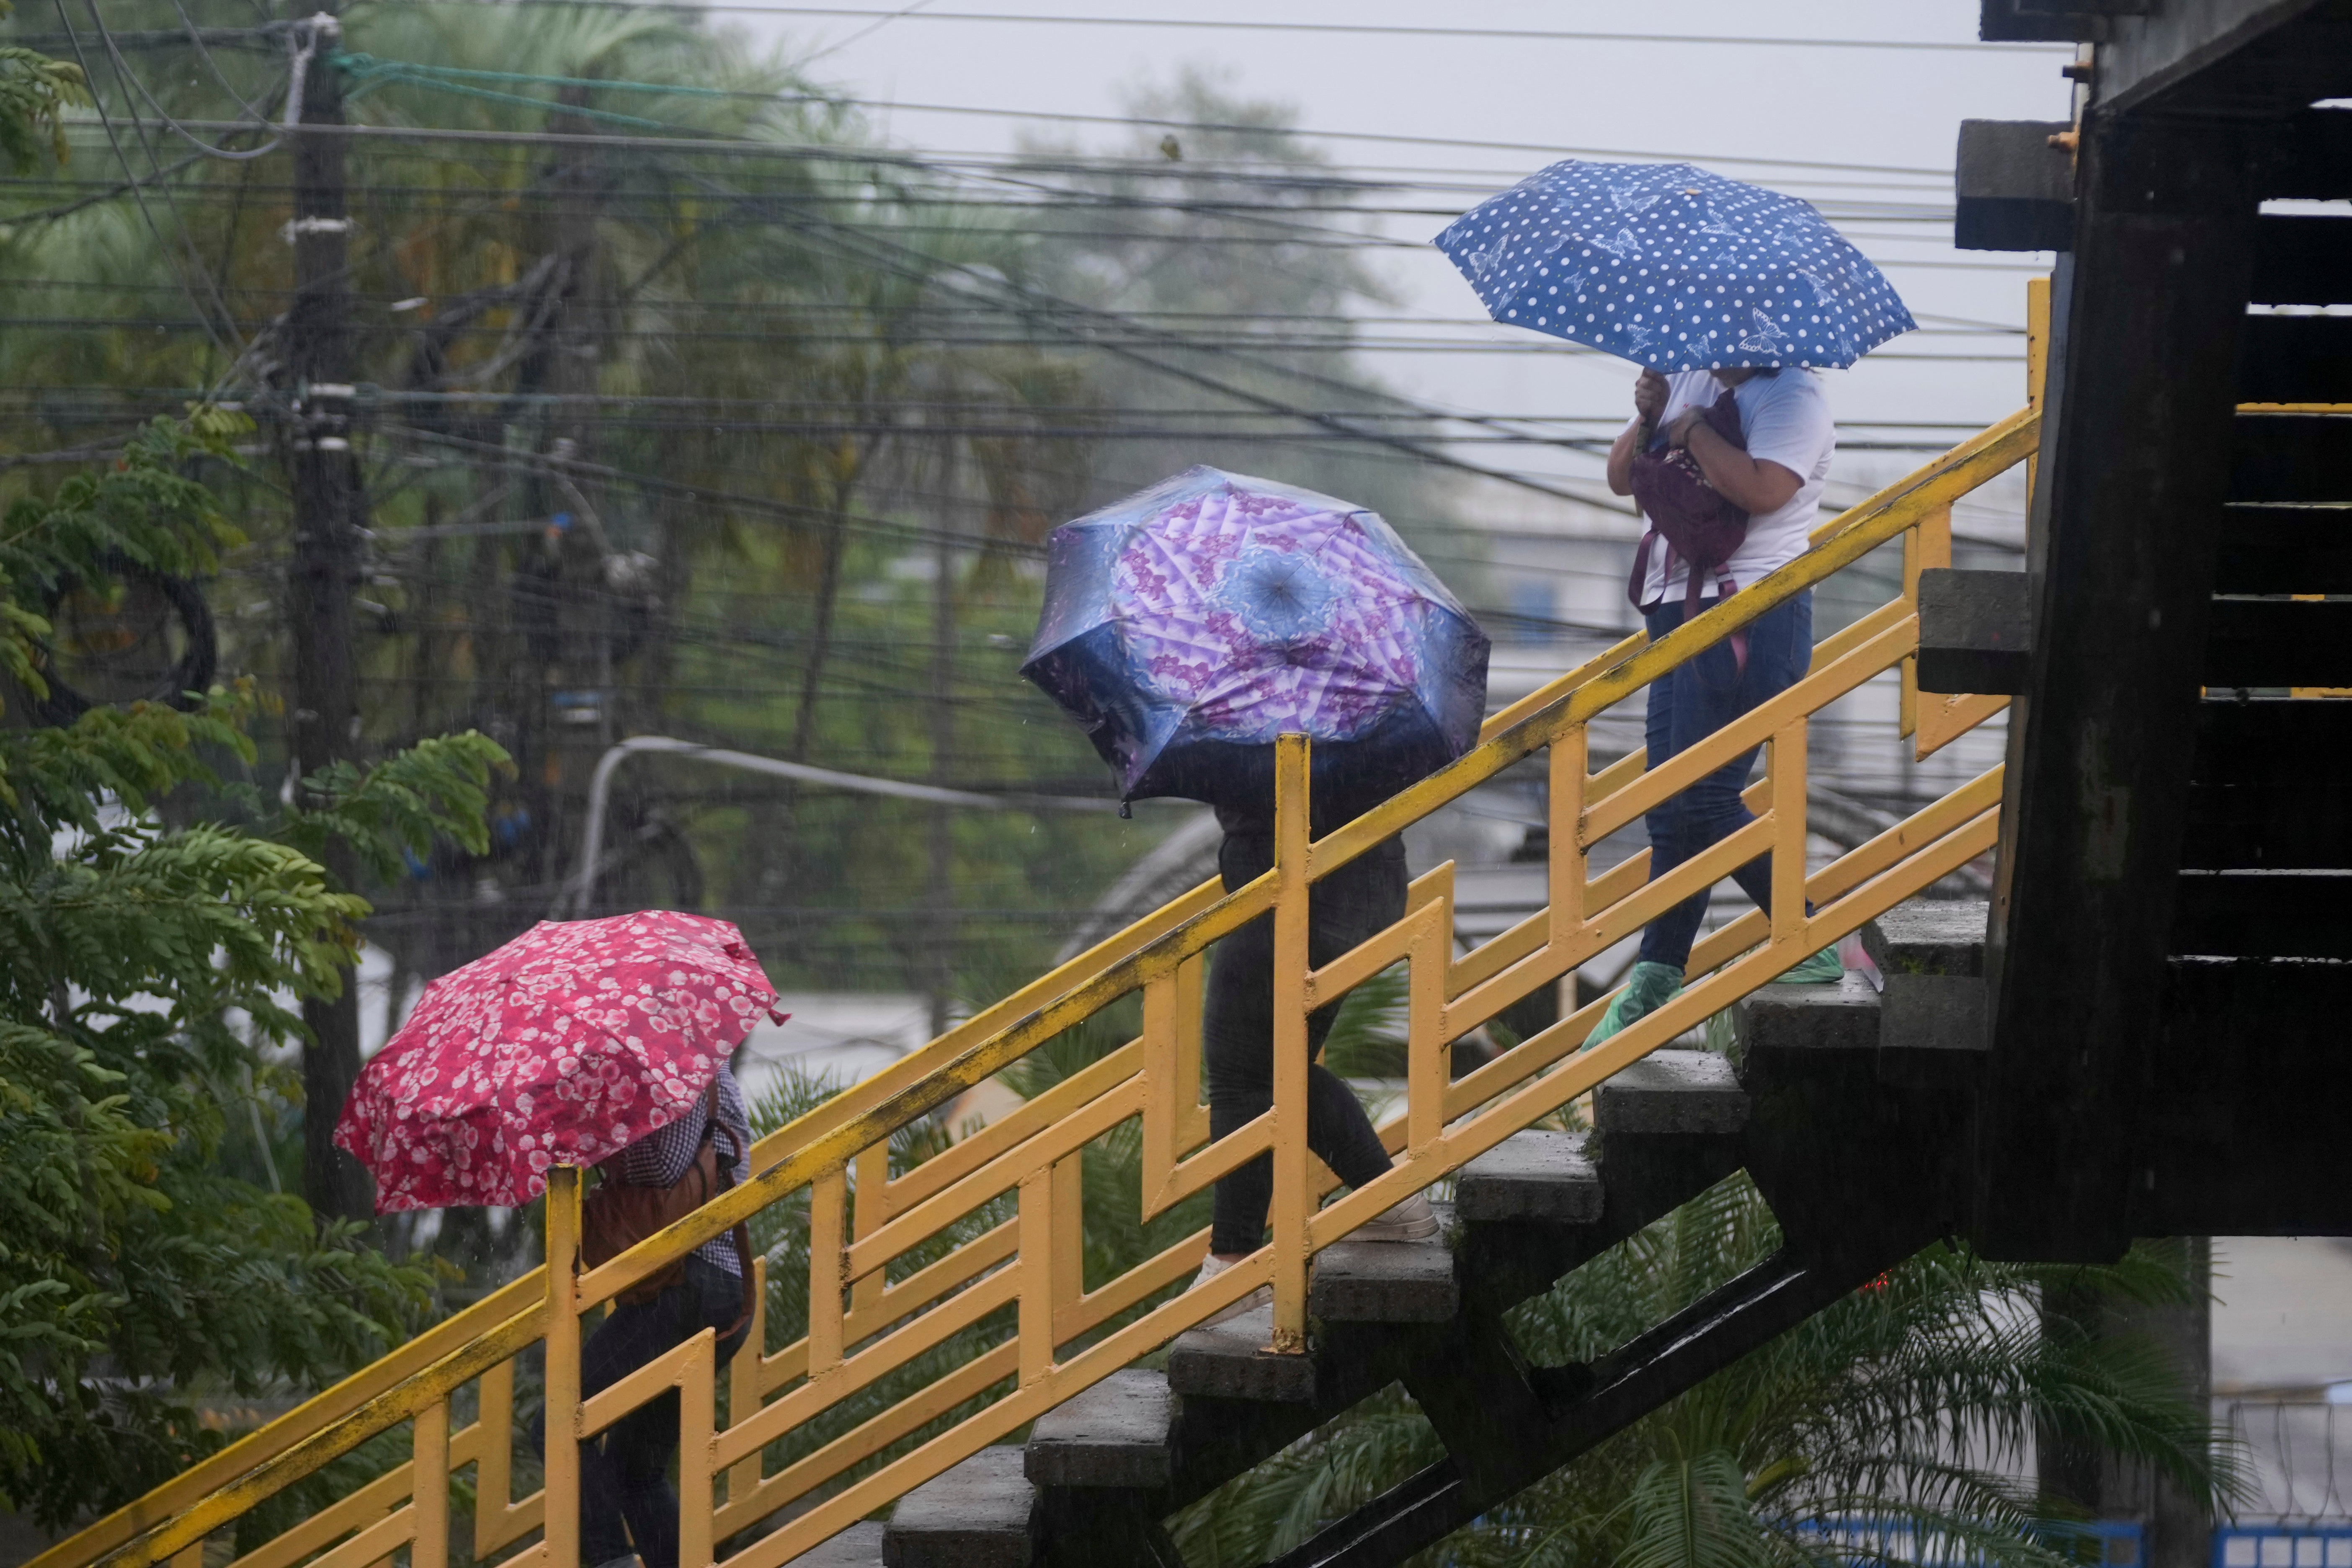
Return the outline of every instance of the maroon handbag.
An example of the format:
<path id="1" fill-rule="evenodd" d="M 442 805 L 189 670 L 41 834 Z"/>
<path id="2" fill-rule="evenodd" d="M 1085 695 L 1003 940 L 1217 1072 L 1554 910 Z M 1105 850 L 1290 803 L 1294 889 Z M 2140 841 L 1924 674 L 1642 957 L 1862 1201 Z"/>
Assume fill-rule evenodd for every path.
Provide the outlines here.
<path id="1" fill-rule="evenodd" d="M 1744 542 L 1750 517 L 1716 489 L 1688 449 L 1647 447 L 1633 458 L 1630 475 L 1633 496 L 1649 526 L 1639 544 L 1627 587 L 1628 600 L 1645 613 L 1657 607 L 1642 600 L 1654 549 L 1659 541 L 1690 565 L 1685 611 L 1696 612 L 1703 574 L 1717 574 Z M 1738 449 L 1747 450 L 1734 394 L 1727 389 L 1704 412 L 1703 421 Z"/>

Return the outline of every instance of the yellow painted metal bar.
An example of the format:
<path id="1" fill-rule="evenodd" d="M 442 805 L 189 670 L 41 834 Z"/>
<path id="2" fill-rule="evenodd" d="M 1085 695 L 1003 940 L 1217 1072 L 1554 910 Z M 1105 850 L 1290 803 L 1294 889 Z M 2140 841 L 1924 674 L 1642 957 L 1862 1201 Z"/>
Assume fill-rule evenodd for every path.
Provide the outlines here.
<path id="1" fill-rule="evenodd" d="M 579 1440 L 586 1435 L 581 1428 L 580 1308 L 576 1300 L 581 1216 L 581 1172 L 572 1166 L 556 1166 L 549 1171 L 546 1191 L 546 1284 L 544 1383 L 545 1429 L 543 1536 L 550 1568 L 578 1568 L 580 1461 Z"/>
<path id="2" fill-rule="evenodd" d="M 394 1549 L 414 1540 L 416 1522 L 414 1508 L 404 1506 L 347 1541 L 312 1560 L 311 1568 L 362 1568 L 386 1559 Z"/>
<path id="3" fill-rule="evenodd" d="M 892 1216 L 904 1217 L 919 1205 L 1048 1128 L 1076 1107 L 1090 1101 L 1121 1080 L 1141 1070 L 1146 1057 L 1140 1037 L 1090 1064 L 1010 1113 L 913 1168 L 893 1184 Z"/>
<path id="4" fill-rule="evenodd" d="M 227 1568 L 284 1568 L 304 1561 L 351 1532 L 373 1525 L 386 1517 L 411 1496 L 413 1475 L 412 1468 L 405 1464 L 394 1467 L 267 1542 L 257 1543 L 253 1550 L 232 1560 Z"/>
<path id="5" fill-rule="evenodd" d="M 1308 879 L 1310 745 L 1303 734 L 1283 734 L 1276 739 L 1273 1013 L 1274 1188 L 1271 1219 L 1275 1237 L 1273 1349 L 1278 1353 L 1305 1353 L 1306 1340 L 1307 1183 L 1308 1059 L 1307 977 L 1310 969 Z"/>
<path id="6" fill-rule="evenodd" d="M 1586 919 L 1588 883 L 1587 856 L 1571 830 L 1549 844 L 1547 858 L 1547 906 L 1543 929 L 1547 945 L 1563 945 Z M 1550 748 L 1547 756 L 1548 824 L 1574 825 L 1584 816 L 1588 786 L 1589 725 L 1572 725 Z M 1460 965 L 1449 976 L 1446 993 L 1449 997 L 1459 994 Z"/>
<path id="7" fill-rule="evenodd" d="M 1019 1377 L 1024 1385 L 1040 1381 L 1052 1368 L 1054 1358 L 1053 1312 L 1055 1302 L 1053 1184 L 1049 1167 L 1024 1176 L 1018 1185 L 1020 1254 L 1015 1267 L 1018 1281 L 1018 1310 Z"/>
<path id="8" fill-rule="evenodd" d="M 691 1353 L 679 1373 L 680 1437 L 676 1489 L 679 1506 L 677 1562 L 680 1568 L 710 1568 L 715 1561 L 715 1451 L 716 1331 L 707 1327 L 689 1342 Z"/>
<path id="9" fill-rule="evenodd" d="M 511 1496 L 513 1363 L 509 1359 L 483 1370 L 478 1387 L 479 1414 L 474 1430 L 479 1432 L 474 1526 L 476 1561 L 487 1559 L 490 1552 L 540 1528 L 545 1506 L 541 1493 L 518 1502 Z"/>
<path id="10" fill-rule="evenodd" d="M 1451 945 L 1450 909 L 1430 904 L 1412 913 L 1404 922 L 1410 933 L 1408 982 L 1407 1078 L 1408 1149 L 1417 1153 L 1433 1146 L 1444 1123 L 1445 1092 L 1450 1075 L 1450 1038 L 1445 1032 L 1446 978 Z"/>
<path id="11" fill-rule="evenodd" d="M 415 1419 L 411 1466 L 415 1477 L 412 1506 L 415 1515 L 415 1533 L 411 1546 L 410 1568 L 447 1568 L 449 1536 L 449 1481 L 450 1461 L 449 1404 L 446 1398 L 430 1403 Z"/>
<path id="12" fill-rule="evenodd" d="M 1158 1290 L 1194 1274 L 1206 1252 L 1211 1232 L 1204 1228 L 1129 1269 L 1094 1292 L 1085 1294 L 1055 1316 L 1055 1331 L 1057 1342 L 1066 1342 L 1082 1335 L 1133 1306 Z"/>
<path id="13" fill-rule="evenodd" d="M 1801 716 L 1780 729 L 1769 742 L 1769 763 L 1775 843 L 1769 883 L 1773 903 L 1770 916 L 1771 940 L 1777 943 L 1801 942 L 1806 935 L 1808 721 Z"/>
<path id="14" fill-rule="evenodd" d="M 896 1195 L 890 1190 L 888 1142 L 885 1139 L 858 1152 L 855 1163 L 854 1237 L 864 1237 L 875 1234 L 891 1218 Z M 851 1311 L 877 1305 L 885 1281 L 880 1272 L 852 1282 L 849 1299 Z"/>
<path id="15" fill-rule="evenodd" d="M 760 1407 L 763 1392 L 761 1375 L 766 1359 L 768 1298 L 767 1283 L 768 1259 L 756 1254 L 751 1261 L 752 1272 L 752 1310 L 742 1345 L 730 1363 L 730 1426 L 741 1421 Z M 726 1494 L 730 1502 L 747 1497 L 761 1481 L 762 1458 L 757 1451 L 727 1472 Z"/>
<path id="16" fill-rule="evenodd" d="M 715 1531 L 722 1538 L 746 1529 L 990 1387 L 1018 1373 L 1019 1344 L 1010 1339 L 940 1378 L 782 1470 L 740 1500 L 731 1493 L 728 1503 L 718 1510 Z"/>
<path id="17" fill-rule="evenodd" d="M 807 1374 L 812 1381 L 824 1378 L 842 1363 L 845 1348 L 843 1328 L 843 1290 L 847 1281 L 845 1234 L 846 1180 L 845 1166 L 837 1164 L 819 1174 L 813 1184 L 810 1226 Z"/>
<path id="18" fill-rule="evenodd" d="M 890 1129 L 930 1110 L 1106 1002 L 1181 963 L 1276 902 L 1272 875 L 1228 897 L 1211 882 L 1017 993 L 896 1067 L 761 1143 L 761 1174 L 751 1183 L 563 1291 L 575 1311 L 601 1301 L 752 1212 L 887 1138 Z M 1650 647 L 1637 638 L 1549 687 L 1539 701 L 1513 705 L 1488 730 L 1493 744 L 1306 850 L 1303 881 L 1326 874 L 1433 807 L 1630 695 L 1660 672 L 1879 545 L 2032 449 L 2037 419 L 2029 409 L 1818 530 L 1815 552 Z M 229 1518 L 254 1481 L 281 1480 L 381 1429 L 385 1415 L 457 1367 L 487 1371 L 486 1352 L 546 1322 L 541 1311 L 463 1342 L 465 1353 L 432 1359 L 413 1346 L 406 1360 L 370 1369 L 371 1384 L 394 1397 L 362 1401 L 330 1417 L 313 1401 L 307 1435 L 280 1424 L 247 1454 L 277 1449 L 232 1486 L 218 1487 L 169 1530 L 151 1531 L 124 1559 L 143 1561 L 202 1516 Z M 552 1568 L 568 1568 L 555 1542 L 542 1553 Z M 69 1552 L 42 1568 L 79 1568 Z M 1292 1293 L 1303 1295 L 1303 1267 Z"/>
<path id="19" fill-rule="evenodd" d="M 1076 1151 L 1142 1109 L 1144 1083 L 1131 1073 L 1087 1103 L 1080 1104 L 1035 1136 L 1013 1147 L 939 1194 L 894 1219 L 874 1236 L 852 1244 L 847 1249 L 846 1277 L 853 1279 L 884 1268 L 887 1261 L 932 1236 L 984 1202 L 1012 1190 L 1027 1175 Z"/>
<path id="20" fill-rule="evenodd" d="M 730 1427 L 717 1438 L 721 1467 L 730 1465 L 881 1377 L 993 1310 L 1016 1300 L 1017 1270 L 1006 1269 L 987 1277 L 922 1316 L 912 1324 L 845 1358 L 828 1373 L 812 1379 L 770 1403 L 759 1413 Z"/>
<path id="21" fill-rule="evenodd" d="M 525 1310 L 535 1308 L 543 1289 L 535 1268 L 349 1376 L 281 1416 L 247 1435 L 140 1498 L 32 1557 L 24 1568 L 85 1568 L 138 1536 L 145 1534 L 205 1498 L 353 1414 L 393 1387 Z"/>

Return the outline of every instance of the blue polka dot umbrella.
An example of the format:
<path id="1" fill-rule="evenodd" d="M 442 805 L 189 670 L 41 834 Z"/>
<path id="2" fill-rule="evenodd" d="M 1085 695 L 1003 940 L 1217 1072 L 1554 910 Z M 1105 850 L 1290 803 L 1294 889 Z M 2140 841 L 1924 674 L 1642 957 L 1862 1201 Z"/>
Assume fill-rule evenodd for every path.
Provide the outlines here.
<path id="1" fill-rule="evenodd" d="M 1784 366 L 1843 367 L 1916 324 L 1891 284 L 1807 202 L 1681 163 L 1626 164 L 1568 160 L 1541 171 L 1463 216 L 1433 241 L 1465 273 L 1496 321 L 1557 335 L 1661 371 Z"/>
<path id="2" fill-rule="evenodd" d="M 1286 731 L 1314 737 L 1313 781 L 1318 819 L 1341 821 L 1459 756 L 1475 742 L 1483 714 L 1489 641 L 1458 601 L 1374 511 L 1309 490 L 1199 466 L 1056 529 L 1050 539 L 1045 605 L 1024 674 L 1081 722 L 1129 798 L 1175 795 L 1247 808 L 1271 809 L 1273 741 Z"/>

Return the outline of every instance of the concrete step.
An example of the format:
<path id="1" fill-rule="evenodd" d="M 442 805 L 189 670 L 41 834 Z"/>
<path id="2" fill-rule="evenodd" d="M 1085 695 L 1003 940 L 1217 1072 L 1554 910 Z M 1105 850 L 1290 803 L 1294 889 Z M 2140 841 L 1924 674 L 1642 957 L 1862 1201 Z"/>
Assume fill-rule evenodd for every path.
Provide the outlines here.
<path id="1" fill-rule="evenodd" d="M 1884 977 L 1891 979 L 1898 974 L 1980 978 L 1989 906 L 1982 900 L 1915 899 L 1900 904 L 1864 926 L 1862 942 Z"/>
<path id="2" fill-rule="evenodd" d="M 1864 928 L 1864 944 L 1880 971 L 1885 984 L 1879 1044 L 1889 1049 L 1982 1052 L 1989 1045 L 1985 1018 L 1986 991 L 1982 977 L 1988 905 L 1983 900 L 1942 900 L 1914 899 L 1895 907 Z"/>
<path id="3" fill-rule="evenodd" d="M 811 1551 L 791 1560 L 783 1568 L 884 1568 L 884 1526 L 877 1521 L 860 1521 Z"/>
<path id="4" fill-rule="evenodd" d="M 1727 1058 L 1707 1051 L 1661 1049 L 1624 1068 L 1600 1085 L 1594 1092 L 1594 1122 L 1604 1140 L 1613 1136 L 1730 1136 L 1738 1133 L 1748 1119 L 1748 1099 Z"/>
<path id="5" fill-rule="evenodd" d="M 1456 1175 L 1454 1213 L 1465 1224 L 1530 1221 L 1567 1225 L 1592 1225 L 1601 1220 L 1606 1193 L 1583 1134 L 1551 1131 L 1527 1131 L 1514 1134 L 1462 1167 Z"/>
<path id="6" fill-rule="evenodd" d="M 1132 1368 L 1118 1372 L 1035 1420 L 1027 1444 L 1024 1468 L 1027 1479 L 1038 1487 L 1161 1488 L 1170 1484 L 1173 1468 L 1171 1444 L 1175 1405 L 1167 1375 L 1158 1372 Z"/>
<path id="7" fill-rule="evenodd" d="M 1030 1568 L 1035 1555 L 1035 1489 L 1024 1473 L 1024 1449 L 1003 1444 L 985 1448 L 899 1499 L 883 1535 L 883 1560 L 888 1568 Z"/>
<path id="8" fill-rule="evenodd" d="M 1450 1321 L 1458 1311 L 1460 1300 L 1450 1238 L 1452 1206 L 1438 1204 L 1439 1235 L 1423 1242 L 1340 1241 L 1317 1254 L 1310 1283 L 1309 1311 L 1316 1317 L 1332 1322 L 1405 1323 Z"/>
<path id="9" fill-rule="evenodd" d="M 1882 997 L 1861 972 L 1848 972 L 1837 985 L 1766 984 L 1734 1005 L 1734 1026 L 1743 1061 L 1758 1051 L 1875 1050 L 1880 1044 Z"/>
<path id="10" fill-rule="evenodd" d="M 1271 1343 L 1273 1310 L 1271 1302 L 1218 1325 L 1192 1330 L 1177 1337 L 1171 1345 L 1167 1368 L 1168 1385 L 1180 1396 L 1251 1400 L 1291 1404 L 1312 1404 L 1316 1390 L 1315 1366 L 1311 1355 L 1277 1354 L 1265 1348 Z"/>

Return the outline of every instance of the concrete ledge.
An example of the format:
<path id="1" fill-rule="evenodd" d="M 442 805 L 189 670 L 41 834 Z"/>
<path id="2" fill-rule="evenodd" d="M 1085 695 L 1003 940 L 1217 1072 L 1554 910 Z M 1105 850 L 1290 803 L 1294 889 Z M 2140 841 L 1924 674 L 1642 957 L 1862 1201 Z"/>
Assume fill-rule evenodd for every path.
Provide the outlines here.
<path id="1" fill-rule="evenodd" d="M 1863 943 L 1883 975 L 1890 980 L 1897 974 L 1924 974 L 1981 977 L 1989 905 L 1983 900 L 1942 900 L 1916 899 L 1899 904 L 1864 927 Z"/>
<path id="2" fill-rule="evenodd" d="M 1003 1445 L 987 1447 L 901 1497 L 883 1534 L 883 1560 L 887 1568 L 1030 1568 L 1034 1553 L 1033 1525 L 1036 1492 L 1024 1474 L 1024 1450 L 1017 1446 Z"/>
<path id="3" fill-rule="evenodd" d="M 1881 1043 L 1886 1049 L 1985 1051 L 1990 1044 L 1986 1018 L 1986 983 L 1979 977 L 1939 974 L 1890 974 L 1880 1016 Z"/>
<path id="4" fill-rule="evenodd" d="M 1442 1236 L 1426 1242 L 1340 1241 L 1317 1254 L 1310 1288 L 1309 1309 L 1315 1316 L 1334 1322 L 1450 1322 L 1460 1308 L 1452 1251 Z"/>
<path id="5" fill-rule="evenodd" d="M 1272 1339 L 1271 1303 L 1215 1326 L 1192 1330 L 1177 1337 L 1171 1346 L 1167 1367 L 1168 1384 L 1177 1395 L 1305 1404 L 1314 1401 L 1316 1380 L 1312 1356 L 1276 1354 L 1266 1349 Z"/>
<path id="6" fill-rule="evenodd" d="M 1881 1042 L 1881 997 L 1864 974 L 1850 972 L 1836 984 L 1764 984 L 1734 1006 L 1734 1027 L 1743 1053 L 1788 1050 L 1874 1050 Z"/>
<path id="7" fill-rule="evenodd" d="M 2025 689 L 2031 677 L 2032 645 L 2032 578 L 2018 572 L 1929 568 L 1921 572 L 1918 588 L 1919 642 L 1916 664 L 1918 689 L 1932 693 L 2016 694 Z"/>
<path id="8" fill-rule="evenodd" d="M 884 1547 L 885 1526 L 871 1521 L 856 1523 L 814 1549 L 790 1561 L 782 1568 L 881 1568 L 885 1563 Z"/>
<path id="9" fill-rule="evenodd" d="M 1594 1095 L 1594 1124 L 1604 1139 L 1613 1135 L 1736 1134 L 1746 1125 L 1749 1102 L 1727 1058 L 1706 1051 L 1659 1049 L 1599 1085 Z"/>
<path id="10" fill-rule="evenodd" d="M 1117 1373 L 1036 1419 L 1026 1447 L 1024 1474 L 1036 1486 L 1159 1488 L 1168 1486 L 1173 1470 L 1170 1448 L 1174 1401 L 1165 1374 L 1132 1367 Z"/>
<path id="11" fill-rule="evenodd" d="M 1547 1131 L 1517 1132 L 1463 1166 L 1456 1175 L 1455 1213 L 1464 1223 L 1534 1221 L 1587 1226 L 1600 1222 L 1605 1206 L 1605 1189 L 1581 1134 Z"/>

